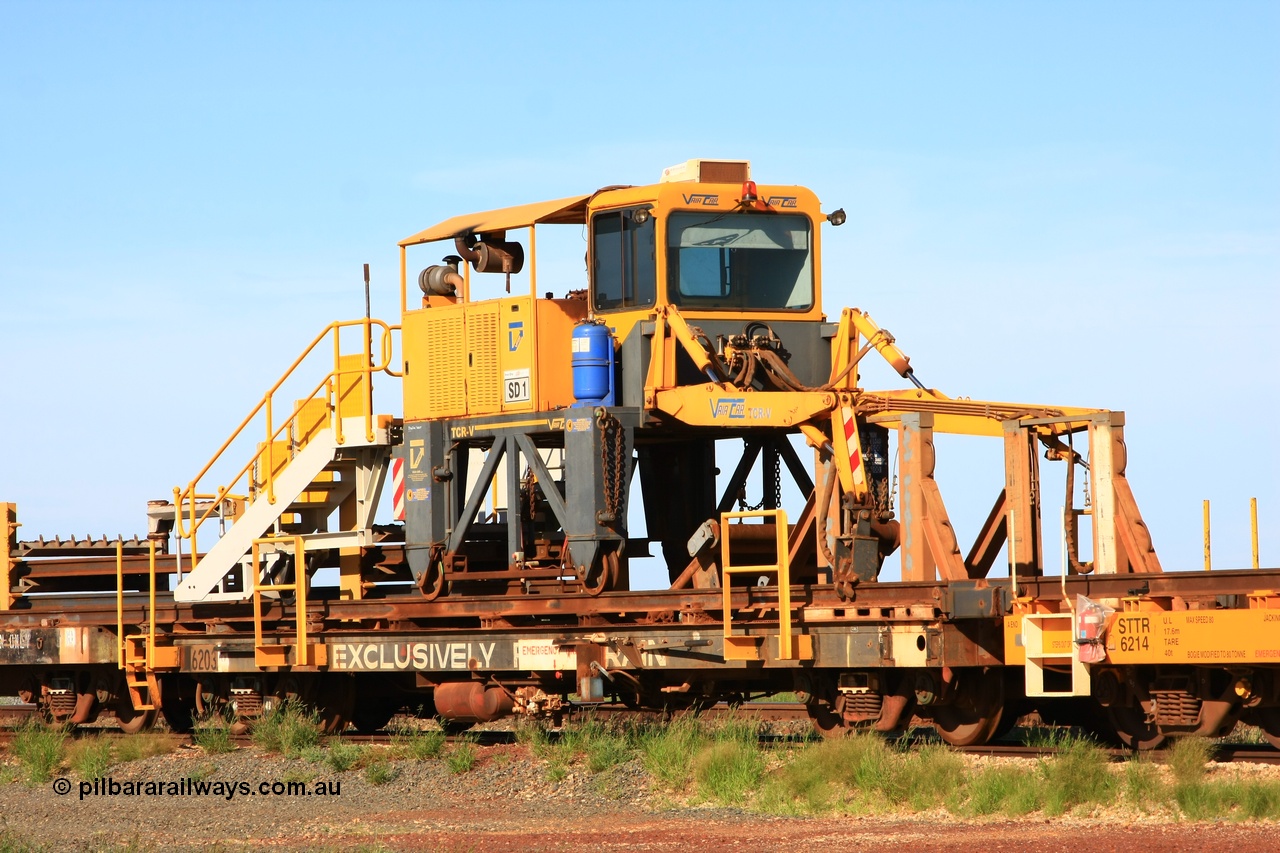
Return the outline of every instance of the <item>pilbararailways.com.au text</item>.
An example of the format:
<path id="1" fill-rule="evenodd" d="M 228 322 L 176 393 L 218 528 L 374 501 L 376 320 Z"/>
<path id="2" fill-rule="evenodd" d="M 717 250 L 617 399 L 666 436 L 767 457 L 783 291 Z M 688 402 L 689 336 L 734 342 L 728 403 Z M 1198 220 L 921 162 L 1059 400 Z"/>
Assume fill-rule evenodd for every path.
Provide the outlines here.
<path id="1" fill-rule="evenodd" d="M 302 797 L 311 796 L 341 796 L 341 780 L 287 781 L 266 781 L 258 783 L 234 780 L 198 780 L 189 778 L 173 781 L 145 780 L 116 781 L 109 776 L 78 782 L 78 795 L 80 800 L 90 797 L 215 797 L 230 801 L 239 798 L 262 796 Z M 71 794 L 72 782 L 65 778 L 54 779 L 53 788 L 58 795 Z"/>

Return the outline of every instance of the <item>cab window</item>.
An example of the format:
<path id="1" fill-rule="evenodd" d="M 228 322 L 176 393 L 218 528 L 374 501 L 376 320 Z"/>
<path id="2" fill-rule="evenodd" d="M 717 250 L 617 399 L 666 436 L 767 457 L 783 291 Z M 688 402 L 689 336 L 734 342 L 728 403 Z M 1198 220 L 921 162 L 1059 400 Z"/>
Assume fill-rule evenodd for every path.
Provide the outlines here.
<path id="1" fill-rule="evenodd" d="M 809 219 L 801 215 L 746 212 L 713 214 L 681 212 L 671 214 L 667 229 L 669 302 L 678 305 L 714 309 L 805 310 L 814 304 L 814 280 Z"/>
<path id="2" fill-rule="evenodd" d="M 649 307 L 656 302 L 656 255 L 654 220 L 648 208 L 631 208 L 597 214 L 592 220 L 592 276 L 595 311 L 610 311 Z"/>

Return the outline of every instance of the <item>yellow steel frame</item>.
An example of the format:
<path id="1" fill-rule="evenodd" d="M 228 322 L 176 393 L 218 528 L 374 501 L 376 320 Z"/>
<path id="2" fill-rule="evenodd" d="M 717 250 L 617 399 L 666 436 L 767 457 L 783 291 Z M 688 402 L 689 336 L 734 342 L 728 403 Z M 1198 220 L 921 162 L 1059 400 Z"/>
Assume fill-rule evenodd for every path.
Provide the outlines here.
<path id="1" fill-rule="evenodd" d="M 3 534 L 3 560 L 0 564 L 0 580 L 3 584 L 3 588 L 0 592 L 0 611 L 8 611 L 16 597 L 11 594 L 15 561 L 11 558 L 16 545 L 16 530 L 20 526 L 17 520 L 17 508 L 15 503 L 0 503 L 0 534 Z"/>
<path id="2" fill-rule="evenodd" d="M 265 537 L 253 540 L 251 574 L 255 647 L 255 665 L 261 667 L 289 665 L 287 644 L 265 644 L 264 639 L 262 611 L 262 594 L 265 588 L 274 591 L 295 593 L 295 615 L 296 627 L 293 665 L 306 666 L 321 662 L 312 660 L 311 648 L 308 644 L 307 621 L 307 598 L 309 590 L 309 582 L 305 565 L 305 545 L 302 537 L 297 535 L 282 537 Z M 261 545 L 278 546 L 282 543 L 291 543 L 295 557 L 295 579 L 294 583 L 261 585 L 258 581 Z"/>
<path id="3" fill-rule="evenodd" d="M 218 511 L 225 499 L 244 499 L 231 491 L 246 476 L 260 458 L 264 458 L 266 499 L 271 503 L 275 503 L 274 484 L 276 473 L 274 444 L 292 427 L 300 412 L 299 408 L 277 425 L 274 418 L 274 396 L 294 372 L 328 337 L 332 336 L 333 368 L 303 399 L 314 399 L 323 394 L 333 414 L 333 427 L 338 444 L 344 443 L 341 384 L 342 376 L 359 376 L 363 381 L 363 398 L 360 402 L 367 440 L 373 441 L 375 424 L 372 401 L 372 374 L 382 372 L 395 376 L 401 375 L 390 367 L 394 348 L 393 335 L 401 326 L 366 317 L 350 321 L 336 321 L 325 327 L 285 371 L 185 488 L 174 487 L 175 535 L 190 540 L 193 559 L 198 554 L 197 535 L 199 527 Z M 264 414 L 266 441 L 262 451 L 255 454 L 231 479 L 227 485 L 218 487 L 216 493 L 200 492 L 199 483 L 259 414 Z M 354 327 L 362 328 L 363 352 L 369 356 L 365 364 L 355 369 L 342 367 L 341 329 Z M 375 362 L 372 329 L 379 328 L 379 359 Z M 212 501 L 204 512 L 198 514 L 197 501 Z"/>
<path id="4" fill-rule="evenodd" d="M 795 635 L 792 625 L 790 587 L 790 570 L 787 515 L 783 509 L 742 512 L 728 512 L 721 515 L 721 577 L 724 636 L 724 660 L 760 660 L 757 636 L 735 635 L 732 631 L 731 580 L 733 575 L 775 573 L 778 583 L 778 609 L 779 637 L 778 660 L 803 660 L 812 658 L 812 639 L 807 635 Z M 773 519 L 776 533 L 776 564 L 735 566 L 730 563 L 731 519 L 743 520 L 748 518 Z"/>

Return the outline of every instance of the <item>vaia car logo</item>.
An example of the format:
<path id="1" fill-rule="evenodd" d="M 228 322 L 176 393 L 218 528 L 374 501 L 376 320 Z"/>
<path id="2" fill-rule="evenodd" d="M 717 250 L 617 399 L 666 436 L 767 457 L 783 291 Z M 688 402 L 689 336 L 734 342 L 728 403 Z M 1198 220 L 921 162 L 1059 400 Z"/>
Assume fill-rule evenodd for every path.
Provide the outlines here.
<path id="1" fill-rule="evenodd" d="M 767 199 L 767 205 L 783 208 L 797 208 L 797 197 L 789 196 L 772 196 Z"/>
<path id="2" fill-rule="evenodd" d="M 508 337 L 509 351 L 513 352 L 517 351 L 522 341 L 524 334 L 523 321 L 509 322 L 508 329 Z"/>
<path id="3" fill-rule="evenodd" d="M 718 194 L 691 193 L 681 194 L 685 204 L 689 205 L 712 206 L 719 206 Z"/>
<path id="4" fill-rule="evenodd" d="M 712 419 L 748 419 L 755 420 L 768 419 L 772 417 L 772 409 L 764 407 L 747 407 L 745 398 L 716 398 L 709 402 Z"/>
<path id="5" fill-rule="evenodd" d="M 745 418 L 746 409 L 745 400 L 741 398 L 721 398 L 710 401 L 712 417 L 718 418 L 741 419 Z"/>

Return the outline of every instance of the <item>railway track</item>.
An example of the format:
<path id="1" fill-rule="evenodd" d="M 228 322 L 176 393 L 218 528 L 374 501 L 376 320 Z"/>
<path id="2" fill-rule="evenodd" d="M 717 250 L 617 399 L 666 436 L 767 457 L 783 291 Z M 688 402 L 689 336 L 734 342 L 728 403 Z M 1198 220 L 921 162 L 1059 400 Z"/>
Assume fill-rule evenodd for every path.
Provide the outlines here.
<path id="1" fill-rule="evenodd" d="M 808 722 L 808 715 L 803 704 L 779 702 L 750 702 L 735 706 L 718 705 L 698 711 L 700 717 L 712 719 L 732 716 L 753 718 L 761 722 Z M 1050 758 L 1060 753 L 1062 749 L 1051 744 L 1018 743 L 1010 741 L 970 747 L 949 747 L 960 754 L 996 758 Z M 1265 744 L 1221 743 L 1215 745 L 1212 759 L 1218 763 L 1280 765 L 1280 750 Z M 480 729 L 445 736 L 448 743 L 470 742 L 481 747 L 509 745 L 517 742 L 517 733 L 510 729 Z M 0 747 L 6 747 L 13 739 L 19 726 L 35 717 L 35 706 L 0 706 Z M 347 732 L 340 735 L 344 742 L 369 746 L 390 745 L 413 729 L 369 733 Z M 811 730 L 793 732 L 765 731 L 759 735 L 761 744 L 771 746 L 802 743 L 814 739 Z M 634 720 L 637 713 L 622 706 L 608 705 L 592 709 L 592 715 L 599 719 L 621 718 L 625 715 Z M 71 737 L 86 738 L 120 734 L 113 726 L 83 726 L 70 731 Z M 1134 751 L 1126 748 L 1103 747 L 1112 761 L 1121 762 L 1135 757 Z M 925 727 L 912 734 L 911 741 L 913 746 L 940 741 Z M 1141 753 L 1143 759 L 1165 764 L 1170 750 L 1158 749 Z M 253 745 L 252 734 L 231 735 L 232 743 L 245 748 Z M 198 748 L 190 735 L 174 735 L 182 740 L 180 748 Z M 560 731 L 552 728 L 549 733 L 552 739 L 559 737 Z M 1033 726 L 1038 732 L 1047 727 Z"/>

